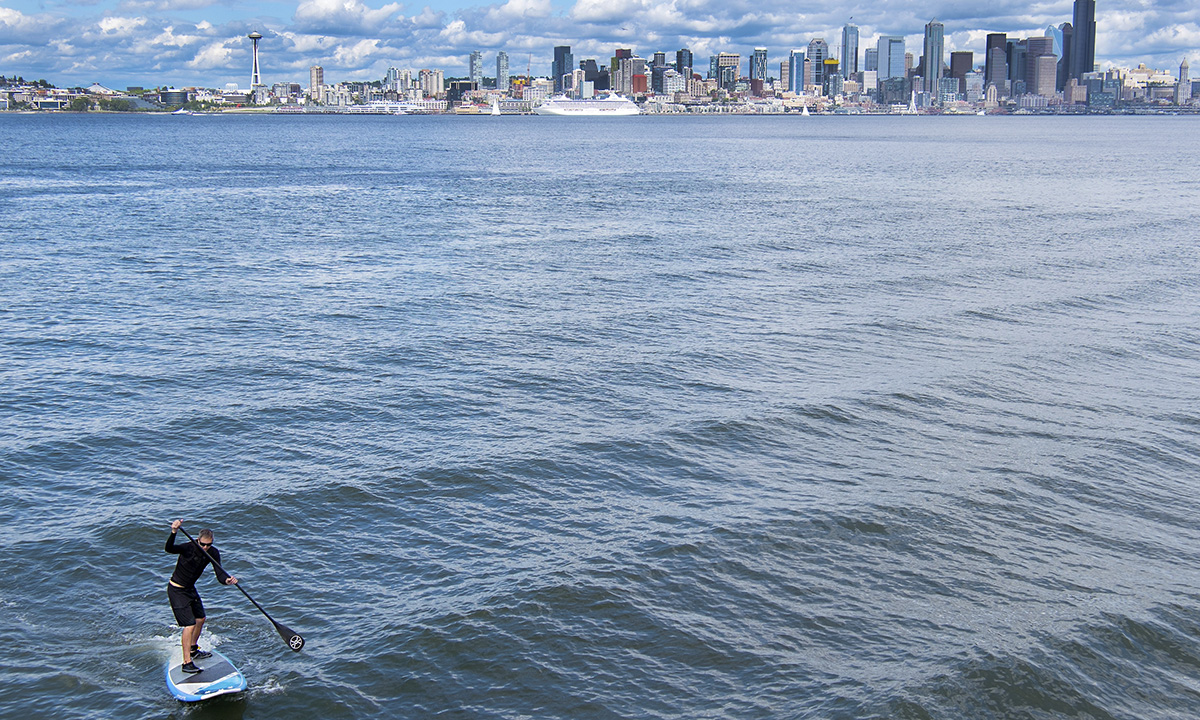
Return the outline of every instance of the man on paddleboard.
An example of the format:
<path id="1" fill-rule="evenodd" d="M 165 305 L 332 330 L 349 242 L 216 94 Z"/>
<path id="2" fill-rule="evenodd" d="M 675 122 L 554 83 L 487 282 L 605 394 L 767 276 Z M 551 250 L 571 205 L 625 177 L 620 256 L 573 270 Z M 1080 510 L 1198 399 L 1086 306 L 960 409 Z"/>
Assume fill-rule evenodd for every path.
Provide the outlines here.
<path id="1" fill-rule="evenodd" d="M 224 572 L 220 565 L 220 553 L 213 545 L 213 532 L 209 529 L 201 529 L 196 541 L 180 545 L 175 544 L 176 534 L 183 521 L 177 520 L 171 524 L 171 532 L 166 542 L 165 552 L 179 555 L 176 567 L 168 585 L 167 594 L 177 622 L 182 627 L 183 671 L 187 673 L 197 673 L 202 670 L 194 664 L 193 660 L 211 657 L 211 653 L 199 649 L 198 640 L 206 618 L 205 611 L 195 584 L 208 564 L 215 561 L 214 571 L 219 582 L 228 585 L 237 584 L 237 579 Z"/>

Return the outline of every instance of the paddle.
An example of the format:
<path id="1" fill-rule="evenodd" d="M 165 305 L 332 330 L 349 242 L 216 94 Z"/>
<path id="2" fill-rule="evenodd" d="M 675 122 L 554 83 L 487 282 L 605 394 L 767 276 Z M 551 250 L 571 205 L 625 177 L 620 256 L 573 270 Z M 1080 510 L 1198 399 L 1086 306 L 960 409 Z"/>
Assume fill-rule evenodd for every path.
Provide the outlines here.
<path id="1" fill-rule="evenodd" d="M 273 619 L 261 605 L 251 597 L 247 591 L 239 583 L 235 585 L 273 625 L 283 640 L 291 650 L 298 652 L 304 647 L 305 641 L 300 635 Z M 181 526 L 179 530 L 208 556 L 213 565 L 223 573 L 228 574 L 206 549 L 204 548 Z"/>

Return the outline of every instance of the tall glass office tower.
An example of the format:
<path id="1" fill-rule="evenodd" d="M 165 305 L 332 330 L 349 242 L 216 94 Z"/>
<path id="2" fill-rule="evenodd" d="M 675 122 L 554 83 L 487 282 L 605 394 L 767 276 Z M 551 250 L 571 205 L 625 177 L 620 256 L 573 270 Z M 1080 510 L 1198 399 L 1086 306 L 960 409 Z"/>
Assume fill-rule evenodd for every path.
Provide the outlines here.
<path id="1" fill-rule="evenodd" d="M 804 93 L 804 70 L 805 56 L 803 51 L 798 49 L 794 49 L 790 52 L 788 61 L 789 75 L 789 83 L 788 90 L 798 94 Z"/>
<path id="2" fill-rule="evenodd" d="M 556 46 L 554 49 L 554 58 L 552 66 L 552 73 L 555 92 L 563 92 L 563 76 L 572 73 L 575 68 L 574 58 L 570 46 Z"/>
<path id="3" fill-rule="evenodd" d="M 844 79 L 850 79 L 859 72 L 859 27 L 852 24 L 847 24 L 843 27 L 842 34 L 840 65 L 841 73 Z"/>
<path id="4" fill-rule="evenodd" d="M 924 45 L 924 63 L 923 74 L 924 90 L 934 96 L 938 95 L 939 83 L 943 75 L 944 41 L 944 25 L 935 19 L 925 26 Z"/>
<path id="5" fill-rule="evenodd" d="M 1092 72 L 1095 64 L 1095 41 L 1096 33 L 1095 10 L 1095 0 L 1076 0 L 1074 5 L 1073 30 L 1071 54 L 1071 78 L 1081 79 L 1083 74 Z"/>
<path id="6" fill-rule="evenodd" d="M 509 68 L 509 60 L 506 52 L 502 51 L 497 53 L 496 66 L 497 91 L 506 92 L 510 89 Z"/>
<path id="7" fill-rule="evenodd" d="M 829 50 L 828 45 L 823 38 L 815 38 L 809 43 L 807 57 L 810 62 L 813 69 L 813 84 L 820 88 L 824 87 L 825 71 L 824 61 L 829 58 Z"/>
<path id="8" fill-rule="evenodd" d="M 878 79 L 883 79 L 906 76 L 905 61 L 905 41 L 903 36 L 893 36 L 881 35 L 877 42 Z"/>
<path id="9" fill-rule="evenodd" d="M 482 62 L 482 51 L 472 51 L 469 57 L 469 78 L 471 82 L 475 84 L 476 89 L 481 89 L 483 77 Z"/>
<path id="10" fill-rule="evenodd" d="M 749 74 L 750 80 L 755 80 L 766 81 L 767 73 L 767 48 L 754 48 L 750 61 Z"/>

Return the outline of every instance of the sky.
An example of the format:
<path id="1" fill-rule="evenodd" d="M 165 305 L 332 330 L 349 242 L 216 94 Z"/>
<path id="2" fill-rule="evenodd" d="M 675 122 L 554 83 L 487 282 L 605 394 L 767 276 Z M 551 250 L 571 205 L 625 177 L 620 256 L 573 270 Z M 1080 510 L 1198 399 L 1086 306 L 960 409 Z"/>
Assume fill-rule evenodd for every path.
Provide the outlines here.
<path id="1" fill-rule="evenodd" d="M 46 80 L 61 87 L 101 84 L 121 90 L 129 86 L 250 86 L 251 46 L 247 33 L 261 32 L 260 63 L 264 83 L 295 82 L 307 87 L 310 65 L 323 65 L 326 83 L 383 79 L 389 67 L 443 69 L 447 76 L 466 76 L 468 55 L 475 50 L 483 52 L 485 75 L 494 75 L 497 50 L 509 53 L 510 74 L 548 75 L 555 45 L 571 45 L 576 59 L 594 58 L 605 65 L 619 46 L 644 57 L 688 47 L 701 67 L 716 52 L 737 52 L 743 55 L 743 73 L 753 47 L 767 47 L 772 77 L 792 48 L 806 48 L 811 38 L 824 37 L 835 56 L 840 52 L 841 27 L 849 21 L 860 27 L 860 49 L 872 47 L 878 34 L 905 35 L 908 52 L 920 58 L 924 25 L 935 18 L 945 24 L 946 51 L 973 50 L 980 65 L 986 32 L 1001 32 L 1024 38 L 1072 19 L 1073 0 L 908 1 L 878 0 L 511 0 L 486 5 L 470 0 L 436 0 L 414 4 L 376 0 L 268 0 L 251 4 L 229 0 L 0 0 L 0 75 Z M 1184 56 L 1200 71 L 1200 3 L 1195 0 L 1097 0 L 1096 61 L 1103 66 L 1134 67 L 1140 63 L 1176 73 Z"/>

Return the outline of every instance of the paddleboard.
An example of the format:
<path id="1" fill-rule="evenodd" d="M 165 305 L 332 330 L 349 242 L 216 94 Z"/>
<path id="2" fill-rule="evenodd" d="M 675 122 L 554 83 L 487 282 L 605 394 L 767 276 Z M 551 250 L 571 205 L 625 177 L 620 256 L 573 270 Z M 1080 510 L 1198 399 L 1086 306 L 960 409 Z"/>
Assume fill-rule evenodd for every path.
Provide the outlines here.
<path id="1" fill-rule="evenodd" d="M 240 670 L 222 654 L 210 648 L 211 657 L 194 661 L 195 665 L 201 669 L 201 673 L 189 674 L 182 671 L 178 656 L 168 663 L 165 669 L 166 683 L 169 691 L 177 699 L 184 702 L 194 702 L 222 695 L 240 692 L 246 689 L 247 685 L 246 679 Z"/>

